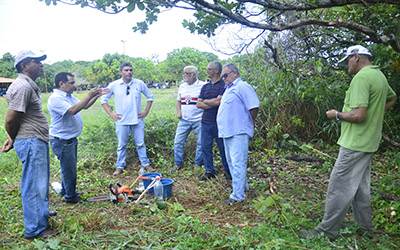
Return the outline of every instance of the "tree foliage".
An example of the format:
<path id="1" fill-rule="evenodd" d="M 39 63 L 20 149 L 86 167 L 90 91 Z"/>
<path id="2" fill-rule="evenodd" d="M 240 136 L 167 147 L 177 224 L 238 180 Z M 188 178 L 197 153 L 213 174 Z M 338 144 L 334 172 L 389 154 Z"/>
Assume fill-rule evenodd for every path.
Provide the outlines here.
<path id="1" fill-rule="evenodd" d="M 279 32 L 304 28 L 313 31 L 309 34 L 314 39 L 324 39 L 331 44 L 347 45 L 357 43 L 370 43 L 390 45 L 396 52 L 400 53 L 400 1 L 396 0 L 292 0 L 285 1 L 267 0 L 237 0 L 233 1 L 217 0 L 212 1 L 200 0 L 150 0 L 146 1 L 132 0 L 45 0 L 47 5 L 59 2 L 67 4 L 94 8 L 107 13 L 118 13 L 125 10 L 131 12 L 137 9 L 146 12 L 146 19 L 135 26 L 133 30 L 145 33 L 153 22 L 157 21 L 157 15 L 164 9 L 178 8 L 195 10 L 195 21 L 183 21 L 184 26 L 192 32 L 206 35 L 210 37 L 214 36 L 217 29 L 227 24 L 237 24 L 254 30 L 252 41 L 260 37 L 268 36 L 268 32 Z"/>

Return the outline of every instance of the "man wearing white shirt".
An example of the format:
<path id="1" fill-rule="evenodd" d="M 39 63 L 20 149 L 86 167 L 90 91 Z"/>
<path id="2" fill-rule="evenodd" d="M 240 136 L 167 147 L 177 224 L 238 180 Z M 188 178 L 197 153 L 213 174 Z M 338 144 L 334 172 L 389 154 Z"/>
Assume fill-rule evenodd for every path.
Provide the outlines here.
<path id="1" fill-rule="evenodd" d="M 203 163 L 203 158 L 201 148 L 201 122 L 203 111 L 203 109 L 197 107 L 197 101 L 203 86 L 206 83 L 198 80 L 198 69 L 194 66 L 185 66 L 183 76 L 184 82 L 180 87 L 178 93 L 176 105 L 177 111 L 177 116 L 179 120 L 174 142 L 174 148 L 175 166 L 172 170 L 177 170 L 183 166 L 184 158 L 184 145 L 187 138 L 191 131 L 194 131 L 197 141 L 197 147 L 196 151 L 195 164 L 200 167 Z"/>
<path id="2" fill-rule="evenodd" d="M 126 166 L 126 154 L 129 135 L 131 132 L 136 144 L 138 154 L 142 167 L 143 167 L 151 172 L 150 162 L 146 153 L 146 147 L 144 141 L 144 123 L 143 119 L 147 116 L 154 100 L 154 96 L 143 81 L 138 79 L 133 79 L 133 70 L 132 66 L 129 62 L 125 62 L 120 65 L 120 70 L 121 78 L 109 84 L 110 93 L 101 97 L 101 103 L 109 116 L 116 121 L 116 133 L 118 140 L 117 158 L 116 169 L 113 175 L 118 175 L 122 173 Z M 147 103 L 144 111 L 141 110 L 141 94 L 143 93 L 147 99 Z M 115 112 L 113 112 L 108 104 L 108 100 L 114 95 L 115 108 Z"/>
<path id="3" fill-rule="evenodd" d="M 72 95 L 75 89 L 75 84 L 74 75 L 68 72 L 61 72 L 56 75 L 55 80 L 55 88 L 48 100 L 48 108 L 51 117 L 50 134 L 50 143 L 53 153 L 56 155 L 60 162 L 62 182 L 61 196 L 65 197 L 65 202 L 70 203 L 78 203 L 82 200 L 76 191 L 77 173 L 77 154 L 78 142 L 77 138 L 81 133 L 83 125 L 81 116 L 79 112 L 83 109 L 87 109 L 91 107 L 100 95 L 107 93 L 108 89 L 102 89 L 98 87 L 91 89 L 87 95 L 81 101 Z"/>

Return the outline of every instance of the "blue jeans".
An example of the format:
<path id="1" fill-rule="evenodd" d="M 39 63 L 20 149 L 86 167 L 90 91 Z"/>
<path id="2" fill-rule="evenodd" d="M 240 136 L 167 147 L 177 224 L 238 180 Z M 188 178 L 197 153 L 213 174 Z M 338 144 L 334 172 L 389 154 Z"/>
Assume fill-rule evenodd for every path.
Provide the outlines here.
<path id="1" fill-rule="evenodd" d="M 45 230 L 48 224 L 49 208 L 49 177 L 50 173 L 49 160 L 49 147 L 47 143 L 35 137 L 24 139 L 16 139 L 14 143 L 14 148 L 23 166 L 23 169 L 21 179 L 21 192 L 23 208 L 23 214 L 25 230 L 25 237 L 33 237 Z"/>
<path id="2" fill-rule="evenodd" d="M 143 167 L 150 165 L 150 162 L 147 156 L 146 152 L 146 148 L 144 140 L 144 123 L 142 119 L 137 120 L 139 123 L 135 125 L 120 125 L 116 122 L 116 133 L 118 140 L 117 157 L 116 168 L 125 168 L 126 164 L 126 155 L 127 147 L 129 139 L 129 134 L 131 133 L 135 142 L 140 162 Z"/>
<path id="3" fill-rule="evenodd" d="M 204 159 L 204 166 L 206 171 L 209 172 L 215 173 L 215 169 L 213 163 L 213 142 L 215 138 L 217 145 L 219 149 L 222 162 L 225 172 L 229 172 L 229 167 L 226 160 L 224 145 L 223 139 L 218 137 L 218 128 L 216 123 L 212 124 L 202 123 L 201 128 L 201 143 L 202 151 Z"/>
<path id="4" fill-rule="evenodd" d="M 77 195 L 76 191 L 77 173 L 77 149 L 78 141 L 75 137 L 68 140 L 65 140 L 54 137 L 51 137 L 50 142 L 51 148 L 53 152 L 57 157 L 60 162 L 62 182 L 62 186 L 61 195 L 64 196 L 66 201 L 74 200 Z"/>
<path id="5" fill-rule="evenodd" d="M 250 139 L 250 136 L 246 134 L 238 134 L 228 138 L 224 138 L 224 143 L 226 156 L 232 178 L 233 191 L 230 195 L 230 198 L 234 200 L 239 201 L 245 200 L 245 193 L 249 188 L 247 180 L 247 169 L 248 151 L 248 147 Z"/>
<path id="6" fill-rule="evenodd" d="M 203 165 L 203 157 L 201 147 L 201 121 L 190 122 L 180 118 L 176 132 L 174 143 L 174 149 L 175 165 L 183 165 L 184 159 L 183 161 L 184 153 L 184 145 L 187 138 L 191 131 L 193 130 L 195 134 L 197 141 L 197 145 L 195 161 L 195 165 Z"/>

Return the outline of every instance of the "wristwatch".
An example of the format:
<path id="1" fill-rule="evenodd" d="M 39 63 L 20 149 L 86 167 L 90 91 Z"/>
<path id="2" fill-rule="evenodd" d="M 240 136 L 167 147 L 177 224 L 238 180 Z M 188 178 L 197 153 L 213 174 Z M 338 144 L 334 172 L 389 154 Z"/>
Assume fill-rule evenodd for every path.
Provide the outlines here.
<path id="1" fill-rule="evenodd" d="M 342 120 L 338 117 L 339 112 L 337 110 L 335 116 L 336 116 L 336 120 L 338 121 Z"/>

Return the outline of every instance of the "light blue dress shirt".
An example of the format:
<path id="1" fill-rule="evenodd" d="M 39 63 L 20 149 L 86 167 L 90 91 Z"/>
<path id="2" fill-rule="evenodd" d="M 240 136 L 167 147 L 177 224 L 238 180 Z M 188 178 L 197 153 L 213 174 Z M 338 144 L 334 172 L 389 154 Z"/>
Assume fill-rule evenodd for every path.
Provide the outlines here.
<path id="1" fill-rule="evenodd" d="M 251 85 L 239 78 L 225 88 L 225 92 L 222 97 L 217 115 L 217 121 L 219 137 L 226 138 L 241 134 L 246 134 L 253 138 L 254 130 L 254 123 L 249 110 L 259 107 L 259 100 L 256 93 Z"/>
<path id="2" fill-rule="evenodd" d="M 133 78 L 129 84 L 124 83 L 122 78 L 110 83 L 107 88 L 111 91 L 106 95 L 102 96 L 101 100 L 101 104 L 107 103 L 113 94 L 114 95 L 115 113 L 121 114 L 121 119 L 116 121 L 117 124 L 122 125 L 134 125 L 138 124 L 138 115 L 141 111 L 141 94 L 143 93 L 146 97 L 148 101 L 153 101 L 154 97 L 153 95 L 144 82 L 138 79 Z"/>
<path id="3" fill-rule="evenodd" d="M 79 101 L 79 100 L 72 95 L 66 92 L 62 91 L 58 89 L 54 89 L 51 95 L 48 100 L 48 109 L 50 113 L 51 118 L 50 131 L 50 135 L 62 139 L 66 140 L 80 136 L 83 126 L 83 124 L 81 116 L 79 112 L 75 115 L 71 115 L 67 113 L 68 109 Z"/>

